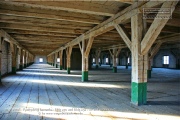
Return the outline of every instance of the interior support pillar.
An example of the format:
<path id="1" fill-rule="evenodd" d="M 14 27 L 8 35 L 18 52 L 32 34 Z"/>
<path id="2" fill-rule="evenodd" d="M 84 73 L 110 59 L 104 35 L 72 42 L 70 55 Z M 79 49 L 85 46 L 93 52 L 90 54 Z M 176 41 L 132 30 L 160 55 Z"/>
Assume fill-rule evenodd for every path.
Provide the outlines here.
<path id="1" fill-rule="evenodd" d="M 72 46 L 71 46 L 66 49 L 67 61 L 67 73 L 70 74 L 71 66 L 71 56 L 72 50 Z"/>
<path id="2" fill-rule="evenodd" d="M 58 53 L 56 51 L 55 56 L 54 63 L 56 68 L 58 68 L 57 59 Z"/>
<path id="3" fill-rule="evenodd" d="M 59 51 L 60 64 L 60 70 L 64 69 L 63 68 L 63 59 L 62 61 L 63 57 L 62 59 L 63 55 L 63 50 Z"/>
<path id="4" fill-rule="evenodd" d="M 90 36 L 89 40 L 84 40 L 84 35 L 82 39 L 82 47 L 80 43 L 79 42 L 80 51 L 81 49 L 82 59 L 82 82 L 84 82 L 88 81 L 88 69 L 89 61 L 88 63 L 89 57 L 89 53 L 93 42 L 94 38 L 93 36 Z"/>
<path id="5" fill-rule="evenodd" d="M 10 43 L 10 45 L 12 56 L 12 74 L 16 74 L 16 73 L 17 67 L 16 69 L 17 63 L 17 46 L 12 43 Z"/>
<path id="6" fill-rule="evenodd" d="M 1 68 L 2 64 L 2 47 L 4 40 L 3 36 L 2 38 L 1 36 L 0 47 L 0 85 L 1 83 L 1 74 L 2 68 L 1 70 L 2 66 Z"/>
<path id="7" fill-rule="evenodd" d="M 116 73 L 117 73 L 117 64 L 116 57 L 117 59 L 121 50 L 121 48 L 114 48 L 112 53 L 110 49 L 109 51 L 112 58 L 113 64 L 113 72 Z"/>
<path id="8" fill-rule="evenodd" d="M 150 53 L 150 55 L 148 59 L 148 64 L 147 77 L 150 78 L 151 78 L 151 73 L 152 69 L 151 65 L 152 66 L 151 64 L 154 57 L 156 55 L 160 48 L 162 44 L 162 42 L 158 42 L 153 48 Z"/>
<path id="9" fill-rule="evenodd" d="M 96 65 L 96 69 L 98 69 L 99 65 L 99 60 L 101 52 L 101 50 L 96 50 L 95 53 L 95 59 Z"/>
<path id="10" fill-rule="evenodd" d="M 27 53 L 28 52 L 24 51 L 24 68 L 28 67 L 26 65 L 26 59 Z"/>
<path id="11" fill-rule="evenodd" d="M 141 55 L 140 48 L 141 50 L 141 43 L 140 45 L 142 38 L 142 32 L 143 28 L 142 23 L 142 16 L 141 14 L 137 14 L 131 18 L 132 38 L 132 46 L 131 50 L 132 54 L 132 72 L 131 95 L 131 102 L 136 105 L 146 104 L 147 94 L 147 75 L 148 59 L 148 55 Z"/>

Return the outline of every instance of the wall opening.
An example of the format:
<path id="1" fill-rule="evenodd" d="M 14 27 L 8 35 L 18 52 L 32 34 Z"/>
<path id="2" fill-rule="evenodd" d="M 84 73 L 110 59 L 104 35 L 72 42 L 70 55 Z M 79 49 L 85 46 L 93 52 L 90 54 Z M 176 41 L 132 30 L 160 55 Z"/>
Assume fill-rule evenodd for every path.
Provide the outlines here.
<path id="1" fill-rule="evenodd" d="M 43 63 L 43 58 L 39 58 L 39 63 Z"/>
<path id="2" fill-rule="evenodd" d="M 164 65 L 168 65 L 169 63 L 169 56 L 163 56 L 163 63 Z"/>
<path id="3" fill-rule="evenodd" d="M 57 62 L 59 63 L 60 62 L 60 58 L 57 58 Z"/>

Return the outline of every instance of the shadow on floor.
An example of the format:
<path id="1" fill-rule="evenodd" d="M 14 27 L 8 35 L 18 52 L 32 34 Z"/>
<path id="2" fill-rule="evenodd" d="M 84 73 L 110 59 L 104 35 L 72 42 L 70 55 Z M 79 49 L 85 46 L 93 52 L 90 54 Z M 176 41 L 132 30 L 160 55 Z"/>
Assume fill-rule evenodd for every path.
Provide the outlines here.
<path id="1" fill-rule="evenodd" d="M 180 101 L 149 101 L 148 100 L 147 105 L 169 105 L 180 106 Z"/>

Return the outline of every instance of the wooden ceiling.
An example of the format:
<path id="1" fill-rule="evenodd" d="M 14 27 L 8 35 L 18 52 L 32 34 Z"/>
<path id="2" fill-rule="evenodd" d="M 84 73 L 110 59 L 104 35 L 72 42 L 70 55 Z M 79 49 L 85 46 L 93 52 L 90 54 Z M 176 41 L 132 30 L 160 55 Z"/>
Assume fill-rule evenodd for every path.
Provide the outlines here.
<path id="1" fill-rule="evenodd" d="M 91 29 L 114 15 L 132 4 L 132 2 L 125 2 L 125 0 L 115 0 L 91 1 L 93 0 L 85 1 L 48 1 L 50 2 L 44 1 L 17 1 L 10 2 L 10 1 L 1 0 L 0 5 L 0 28 L 7 32 L 9 34 L 23 46 L 29 50 L 32 54 L 37 55 L 47 55 L 56 49 L 75 39 L 77 37 Z M 93 48 L 106 47 L 119 44 L 125 45 L 122 39 L 118 33 L 115 29 L 110 31 L 96 37 L 93 43 Z M 180 30 L 180 5 L 178 4 L 173 14 L 173 18 L 169 20 L 167 24 L 163 29 L 160 36 L 175 34 L 179 34 Z M 131 34 L 130 21 L 131 20 L 127 20 L 123 25 L 129 34 Z M 152 19 L 147 20 L 149 27 L 152 21 Z"/>

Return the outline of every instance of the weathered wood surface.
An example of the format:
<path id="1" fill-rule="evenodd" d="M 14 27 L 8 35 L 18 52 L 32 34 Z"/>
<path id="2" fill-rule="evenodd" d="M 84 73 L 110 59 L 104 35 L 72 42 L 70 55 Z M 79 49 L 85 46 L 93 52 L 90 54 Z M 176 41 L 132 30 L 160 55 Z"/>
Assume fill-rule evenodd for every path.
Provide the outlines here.
<path id="1" fill-rule="evenodd" d="M 154 78 L 151 79 L 148 84 L 148 97 L 149 105 L 145 105 L 141 107 L 133 106 L 129 105 L 130 99 L 130 70 L 124 70 L 124 67 L 118 66 L 118 73 L 116 74 L 111 73 L 111 69 L 107 66 L 102 65 L 102 71 L 89 71 L 90 81 L 91 82 L 85 83 L 80 82 L 81 76 L 81 71 L 76 71 L 71 74 L 72 75 L 66 74 L 64 70 L 60 71 L 58 68 L 54 68 L 48 65 L 34 65 L 27 68 L 22 71 L 18 71 L 16 75 L 8 76 L 2 79 L 3 85 L 4 86 L 0 86 L 0 120 L 14 119 L 18 120 L 21 119 L 25 119 L 29 120 L 34 119 L 38 120 L 43 119 L 43 120 L 48 119 L 85 119 L 83 118 L 90 119 L 120 119 L 124 118 L 133 119 L 140 119 L 159 118 L 163 119 L 163 116 L 157 114 L 166 114 L 169 119 L 177 119 L 179 114 L 179 81 L 178 77 L 179 71 L 173 70 L 154 68 L 152 72 Z M 73 114 L 56 116 L 50 115 L 51 116 L 43 115 L 45 116 L 40 115 L 36 112 L 28 112 L 22 111 L 30 108 L 50 108 L 69 109 L 71 108 L 76 109 L 81 108 L 81 110 L 86 109 L 86 112 L 81 111 L 81 114 Z M 136 116 L 131 116 L 127 113 L 132 113 Z M 73 111 L 73 113 L 80 113 L 77 111 Z M 171 88 L 170 92 L 167 88 Z M 163 83 L 161 78 L 163 77 Z"/>

